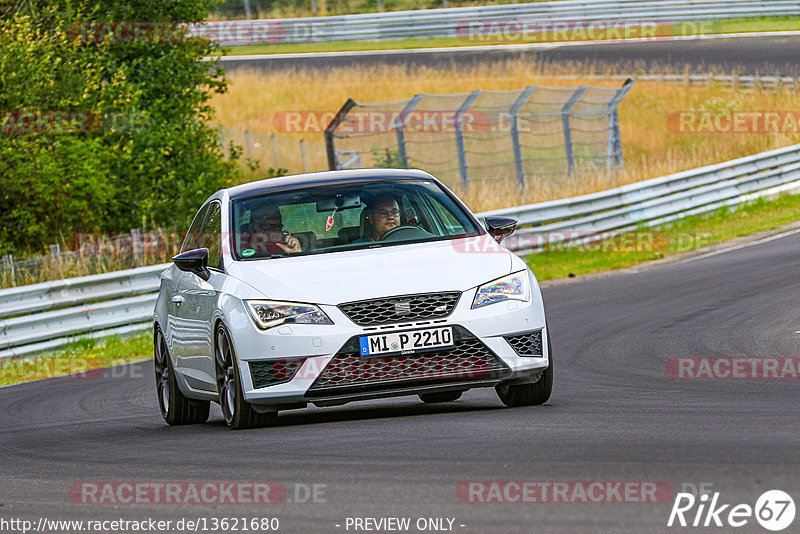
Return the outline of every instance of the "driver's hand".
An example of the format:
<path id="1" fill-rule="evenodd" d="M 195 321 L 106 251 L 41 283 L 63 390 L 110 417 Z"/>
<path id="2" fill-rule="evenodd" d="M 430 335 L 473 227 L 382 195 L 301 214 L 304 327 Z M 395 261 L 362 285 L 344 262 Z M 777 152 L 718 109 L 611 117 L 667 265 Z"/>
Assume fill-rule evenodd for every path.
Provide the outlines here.
<path id="1" fill-rule="evenodd" d="M 298 253 L 302 252 L 302 248 L 298 239 L 290 234 L 288 234 L 286 238 L 286 244 L 278 243 L 277 242 L 277 246 L 283 250 L 288 253 Z"/>

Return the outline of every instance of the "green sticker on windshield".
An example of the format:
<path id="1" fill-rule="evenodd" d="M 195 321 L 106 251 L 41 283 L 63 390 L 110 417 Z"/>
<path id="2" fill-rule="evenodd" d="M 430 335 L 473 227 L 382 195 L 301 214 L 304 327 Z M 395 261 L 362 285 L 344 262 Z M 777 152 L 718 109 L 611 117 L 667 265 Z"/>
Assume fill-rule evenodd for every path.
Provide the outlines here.
<path id="1" fill-rule="evenodd" d="M 246 249 L 242 251 L 242 256 L 247 257 L 251 256 L 255 254 L 255 250 L 253 249 Z"/>

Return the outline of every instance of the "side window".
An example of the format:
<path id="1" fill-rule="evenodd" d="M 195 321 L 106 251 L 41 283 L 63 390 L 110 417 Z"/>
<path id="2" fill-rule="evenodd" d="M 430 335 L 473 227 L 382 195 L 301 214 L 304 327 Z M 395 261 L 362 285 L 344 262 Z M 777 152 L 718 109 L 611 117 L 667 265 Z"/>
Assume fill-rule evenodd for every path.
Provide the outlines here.
<path id="1" fill-rule="evenodd" d="M 209 249 L 208 266 L 211 268 L 221 269 L 222 265 L 221 256 L 221 207 L 219 202 L 212 202 L 209 206 L 208 214 L 202 232 L 202 247 Z"/>
<path id="2" fill-rule="evenodd" d="M 454 235 L 464 233 L 464 228 L 454 216 L 451 212 L 441 205 L 437 199 L 432 197 L 429 199 L 433 208 L 437 215 L 437 218 L 445 225 L 445 229 L 448 235 Z"/>
<path id="3" fill-rule="evenodd" d="M 201 248 L 201 233 L 202 225 L 209 207 L 205 206 L 198 211 L 187 233 L 181 248 L 181 252 Z"/>

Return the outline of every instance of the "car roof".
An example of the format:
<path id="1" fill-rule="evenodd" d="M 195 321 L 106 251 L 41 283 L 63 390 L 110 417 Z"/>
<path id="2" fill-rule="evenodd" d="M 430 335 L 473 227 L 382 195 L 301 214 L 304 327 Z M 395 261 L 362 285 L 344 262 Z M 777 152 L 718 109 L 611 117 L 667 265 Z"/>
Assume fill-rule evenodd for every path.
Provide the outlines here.
<path id="1" fill-rule="evenodd" d="M 262 180 L 239 185 L 227 189 L 230 200 L 237 200 L 267 193 L 290 190 L 310 186 L 320 186 L 364 182 L 375 182 L 405 180 L 434 179 L 431 175 L 423 171 L 412 169 L 350 169 L 310 173 L 272 178 Z"/>

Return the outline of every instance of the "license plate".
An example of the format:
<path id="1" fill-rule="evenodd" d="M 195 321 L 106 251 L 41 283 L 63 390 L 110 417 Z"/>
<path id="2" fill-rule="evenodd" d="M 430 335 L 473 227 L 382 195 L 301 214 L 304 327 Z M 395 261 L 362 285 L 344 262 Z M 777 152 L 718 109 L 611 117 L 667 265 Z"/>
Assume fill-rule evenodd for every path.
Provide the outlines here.
<path id="1" fill-rule="evenodd" d="M 452 326 L 404 332 L 379 334 L 359 337 L 361 356 L 368 356 L 392 353 L 413 352 L 417 350 L 453 346 Z"/>

